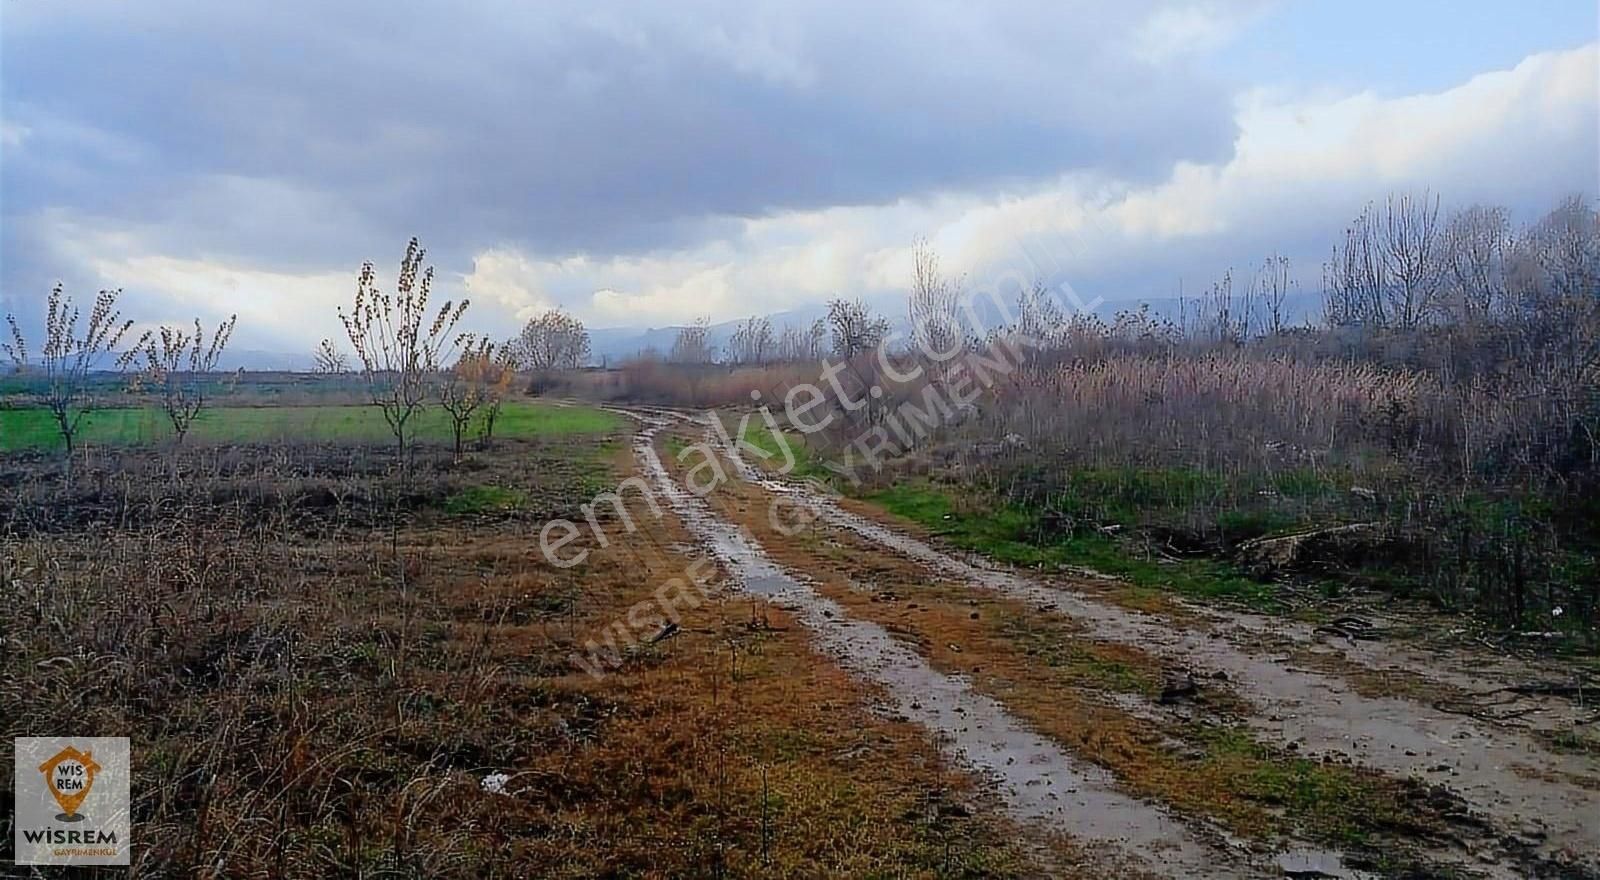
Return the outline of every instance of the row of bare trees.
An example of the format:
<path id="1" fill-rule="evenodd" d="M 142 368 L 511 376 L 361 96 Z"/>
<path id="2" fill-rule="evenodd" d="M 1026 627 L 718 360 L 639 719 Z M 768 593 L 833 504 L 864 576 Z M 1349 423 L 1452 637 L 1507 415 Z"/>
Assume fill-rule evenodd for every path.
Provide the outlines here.
<path id="1" fill-rule="evenodd" d="M 469 432 L 476 421 L 479 442 L 488 442 L 519 370 L 534 372 L 573 370 L 586 366 L 590 357 L 590 337 L 581 320 L 559 309 L 550 309 L 528 320 L 516 336 L 500 344 L 474 333 L 451 334 L 469 304 L 444 304 L 425 333 L 420 323 L 431 290 L 432 270 L 419 270 L 423 252 L 414 238 L 403 259 L 397 295 L 388 299 L 372 288 L 372 266 L 364 265 L 353 315 L 340 314 L 357 357 L 356 369 L 366 380 L 372 401 L 382 409 L 403 457 L 410 415 L 429 402 L 436 402 L 449 418 L 456 455 L 461 456 Z M 324 340 L 315 352 L 316 370 L 325 373 L 350 372 L 350 359 L 330 340 Z M 411 328 L 398 336 L 392 328 Z"/>
<path id="2" fill-rule="evenodd" d="M 1571 197 L 1526 226 L 1513 227 L 1508 209 L 1477 204 L 1451 211 L 1431 194 L 1392 197 L 1361 212 L 1324 268 L 1324 318 L 1320 326 L 1287 314 L 1296 299 L 1293 266 L 1277 255 L 1242 276 L 1229 272 L 1173 321 L 1139 308 L 1111 318 L 1066 314 L 1040 289 L 1025 292 L 1015 322 L 983 347 L 1015 331 L 1041 343 L 977 402 L 972 417 L 949 420 L 922 461 L 953 460 L 965 480 L 1014 503 L 1047 511 L 1048 528 L 1100 536 L 1109 522 L 1139 541 L 1232 555 L 1254 522 L 1303 531 L 1333 522 L 1370 521 L 1373 534 L 1312 574 L 1428 595 L 1447 605 L 1475 607 L 1507 627 L 1572 620 L 1600 626 L 1600 588 L 1591 576 L 1600 534 L 1589 511 L 1600 487 L 1600 212 L 1581 198 Z M 918 259 L 909 294 L 911 316 L 938 314 L 944 284 L 934 259 Z M 1144 472 L 1193 478 L 1195 488 L 1146 479 Z M 1096 474 L 1120 474 L 1110 487 L 1093 482 Z M 1286 491 L 1285 474 L 1306 482 Z"/>
<path id="3" fill-rule="evenodd" d="M 1515 315 L 1539 311 L 1579 290 L 1593 290 L 1600 277 L 1600 255 L 1595 244 L 1594 213 L 1580 196 L 1571 196 L 1534 224 L 1514 230 L 1509 208 L 1475 203 L 1446 212 L 1438 195 L 1425 191 L 1393 194 L 1381 203 L 1369 203 L 1345 230 L 1322 269 L 1322 323 L 1330 328 L 1403 333 L 1441 325 L 1481 326 Z M 1230 269 L 1193 301 L 1182 299 L 1179 327 L 1192 338 L 1233 344 L 1290 331 L 1297 286 L 1289 258 L 1274 254 L 1253 272 L 1242 276 Z"/>
<path id="4" fill-rule="evenodd" d="M 120 372 L 141 364 L 138 383 L 156 389 L 177 441 L 181 444 L 206 404 L 209 375 L 214 372 L 234 329 L 236 315 L 219 324 L 208 339 L 198 318 L 194 319 L 192 335 L 182 327 L 162 326 L 142 334 L 128 348 L 122 346 L 135 325 L 116 308 L 121 290 L 101 290 L 85 317 L 58 282 L 48 295 L 42 343 L 36 352 L 32 351 L 14 315 L 6 316 L 11 339 L 0 343 L 0 348 L 19 373 L 38 374 L 37 399 L 50 414 L 65 450 L 68 473 L 85 419 L 99 404 L 94 374 L 109 365 Z"/>
<path id="5" fill-rule="evenodd" d="M 408 470 L 408 450 L 414 443 L 414 417 L 430 404 L 437 404 L 445 413 L 451 428 L 455 455 L 462 456 L 468 432 L 476 421 L 479 441 L 488 443 L 519 367 L 577 366 L 587 359 L 588 339 L 581 323 L 559 312 L 550 312 L 531 321 L 517 338 L 500 346 L 477 334 L 455 330 L 469 307 L 467 300 L 430 306 L 434 276 L 433 267 L 424 265 L 426 251 L 415 237 L 407 245 L 393 294 L 380 290 L 372 262 L 362 264 L 352 309 L 338 311 L 371 403 L 379 408 L 394 438 L 402 470 Z M 350 361 L 330 339 L 322 341 L 316 354 L 319 371 L 345 372 Z"/>
<path id="6" fill-rule="evenodd" d="M 733 364 L 766 364 L 777 359 L 778 340 L 775 334 L 770 320 L 765 317 L 753 317 L 740 324 L 731 337 L 727 347 L 726 361 Z"/>
<path id="7" fill-rule="evenodd" d="M 1291 262 L 1287 257 L 1275 254 L 1266 259 L 1255 272 L 1237 282 L 1233 270 L 1229 269 L 1201 295 L 1190 313 L 1190 302 L 1181 299 L 1177 328 L 1198 339 L 1238 345 L 1258 336 L 1275 336 L 1289 329 L 1289 305 L 1299 286 L 1293 277 Z"/>
<path id="8" fill-rule="evenodd" d="M 748 318 L 736 326 L 727 343 L 721 350 L 712 338 L 709 319 L 701 317 L 678 329 L 671 347 L 664 357 L 655 356 L 671 365 L 706 365 L 718 363 L 739 366 L 818 361 L 830 355 L 848 360 L 862 352 L 875 349 L 890 333 L 888 320 L 876 314 L 863 301 L 839 298 L 828 302 L 826 316 L 805 324 L 789 324 L 776 332 L 770 318 L 760 316 Z M 653 358 L 647 353 L 643 357 L 648 360 Z"/>
<path id="9" fill-rule="evenodd" d="M 827 319 L 819 318 L 809 324 L 787 324 L 779 332 L 768 317 L 756 316 L 739 323 L 731 335 L 719 358 L 718 347 L 711 337 L 709 319 L 701 318 L 679 328 L 671 348 L 664 358 L 665 362 L 684 365 L 721 363 L 729 365 L 760 365 L 816 361 L 828 354 L 829 324 Z"/>
<path id="10" fill-rule="evenodd" d="M 1600 255 L 1595 246 L 1594 213 L 1579 196 L 1569 197 L 1540 221 L 1520 231 L 1513 231 L 1508 210 L 1501 206 L 1469 205 L 1442 217 L 1439 197 L 1425 193 L 1393 195 L 1381 206 L 1369 205 L 1354 221 L 1323 270 L 1327 322 L 1335 326 L 1358 325 L 1404 330 L 1444 321 L 1472 323 L 1541 305 L 1545 301 L 1592 289 L 1600 278 Z"/>
<path id="11" fill-rule="evenodd" d="M 436 402 L 448 416 L 458 457 L 470 427 L 477 422 L 480 441 L 490 440 L 517 369 L 566 369 L 580 366 L 588 360 L 589 336 L 580 321 L 556 310 L 531 320 L 517 338 L 503 345 L 456 330 L 469 305 L 464 301 L 431 307 L 434 271 L 424 263 L 426 252 L 414 237 L 405 250 L 394 292 L 381 290 L 373 263 L 362 264 L 352 307 L 338 309 L 359 375 L 393 435 L 402 462 L 414 440 L 416 414 Z M 121 373 L 138 365 L 135 388 L 157 392 L 177 442 L 181 445 L 207 405 L 219 363 L 235 328 L 237 316 L 231 316 L 207 333 L 197 317 L 191 331 L 181 326 L 160 326 L 128 343 L 135 324 L 116 307 L 121 290 L 102 290 L 85 316 L 58 283 L 48 297 L 41 345 L 34 351 L 14 315 L 7 315 L 9 339 L 0 342 L 0 350 L 18 371 L 30 374 L 39 404 L 49 412 L 64 445 L 69 469 L 86 417 L 102 403 L 105 380 L 95 375 L 109 368 Z M 343 373 L 352 371 L 352 357 L 327 338 L 314 352 L 317 372 Z"/>
<path id="12" fill-rule="evenodd" d="M 424 266 L 425 252 L 415 238 L 408 244 L 394 293 L 380 290 L 372 263 L 362 266 L 352 308 L 338 311 L 369 396 L 393 434 L 402 459 L 413 439 L 415 414 L 434 401 L 449 415 L 459 455 L 469 425 L 478 416 L 481 438 L 488 439 L 514 375 L 519 349 L 511 344 L 501 347 L 454 330 L 468 307 L 465 301 L 430 310 L 434 270 Z M 14 315 L 7 315 L 9 339 L 0 343 L 0 349 L 18 371 L 28 374 L 40 405 L 49 412 L 64 445 L 69 469 L 86 417 L 101 404 L 106 380 L 95 375 L 109 367 L 119 372 L 139 366 L 134 388 L 157 392 L 178 444 L 182 444 L 207 404 L 221 358 L 235 329 L 237 316 L 231 316 L 207 333 L 197 317 L 191 329 L 161 325 L 127 344 L 135 324 L 117 309 L 120 290 L 102 290 L 84 315 L 58 283 L 47 299 L 41 346 L 33 350 Z M 351 359 L 330 340 L 324 340 L 315 353 L 319 372 L 346 372 Z M 563 354 L 567 361 L 587 354 Z M 586 334 L 580 351 L 587 352 Z"/>

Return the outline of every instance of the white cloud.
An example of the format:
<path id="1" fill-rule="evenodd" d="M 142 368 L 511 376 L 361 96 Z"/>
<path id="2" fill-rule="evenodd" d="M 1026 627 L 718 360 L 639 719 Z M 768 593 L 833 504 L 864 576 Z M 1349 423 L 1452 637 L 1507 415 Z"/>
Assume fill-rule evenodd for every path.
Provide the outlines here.
<path id="1" fill-rule="evenodd" d="M 842 295 L 874 294 L 904 289 L 913 238 L 928 235 L 950 269 L 979 283 L 1003 270 L 1063 275 L 1089 296 L 1146 296 L 1169 292 L 1181 272 L 1197 282 L 1280 249 L 1296 257 L 1307 281 L 1341 227 L 1363 203 L 1395 189 L 1432 187 L 1449 202 L 1497 201 L 1526 212 L 1551 204 L 1564 193 L 1599 189 L 1600 45 L 1532 56 L 1510 70 L 1486 73 L 1440 93 L 1384 98 L 1369 93 L 1299 95 L 1256 89 L 1236 99 L 1237 139 L 1230 159 L 1214 163 L 1178 162 L 1162 181 L 1136 184 L 1093 169 L 999 191 L 950 193 L 871 204 L 720 219 L 725 232 L 695 245 L 634 254 L 545 256 L 510 243 L 476 249 L 468 267 L 441 263 L 442 295 L 473 298 L 472 323 L 500 335 L 539 310 L 559 304 L 596 326 L 658 326 L 707 315 L 716 321 L 778 311 Z M 164 319 L 240 312 L 240 333 L 257 332 L 298 351 L 337 330 L 332 308 L 350 295 L 356 262 L 298 272 L 261 268 L 236 259 L 179 256 L 170 249 L 172 230 L 156 225 L 95 223 L 69 211 L 50 212 L 42 234 L 68 263 L 88 268 L 101 283 L 137 290 Z M 224 179 L 241 211 L 260 203 L 279 215 L 306 206 L 317 208 L 316 234 L 345 222 L 333 204 L 306 197 L 296 188 Z"/>
<path id="2" fill-rule="evenodd" d="M 495 306 L 511 314 L 518 322 L 523 322 L 554 305 L 543 293 L 536 267 L 527 257 L 515 251 L 502 248 L 494 248 L 478 254 L 474 260 L 473 269 L 462 279 L 462 285 L 468 298 L 480 306 Z"/>
<path id="3" fill-rule="evenodd" d="M 8 121 L 0 121 L 0 148 L 16 148 L 21 147 L 33 131 L 28 126 Z"/>
<path id="4" fill-rule="evenodd" d="M 159 4 L 84 0 L 69 4 L 13 4 L 0 35 L 0 92 L 10 121 L 60 136 L 7 162 L 6 173 L 33 185 L 8 187 L 3 219 L 13 226 L 38 209 L 61 208 L 145 224 L 152 197 L 202 191 L 226 179 L 270 182 L 282 198 L 310 193 L 395 242 L 415 233 L 459 259 L 498 241 L 539 253 L 636 253 L 695 240 L 706 218 L 883 202 L 1093 166 L 1144 177 L 1159 175 L 1175 158 L 1210 159 L 1222 155 L 1232 137 L 1227 84 L 1203 71 L 1132 58 L 1127 36 L 1160 10 L 1193 6 L 1183 0 L 1040 0 L 992 5 L 936 0 L 782 3 L 765 0 L 691 0 L 666 6 L 599 0 L 583 4 L 421 4 L 398 16 L 377 0 L 330 4 L 293 0 L 264 5 L 177 1 Z M 207 242 L 184 253 L 273 261 L 304 259 L 295 221 L 258 228 L 208 217 L 192 226 Z M 6 253 L 6 282 L 35 281 L 26 247 Z M 1205 12 L 1225 18 L 1262 0 L 1210 0 Z M 361 254 L 368 239 L 334 234 L 329 244 Z"/>
<path id="5" fill-rule="evenodd" d="M 139 311 L 146 323 L 186 324 L 198 315 L 209 326 L 236 313 L 245 339 L 308 352 L 317 339 L 341 334 L 333 308 L 349 299 L 355 286 L 352 274 L 340 272 L 297 274 L 239 268 L 196 260 L 153 255 L 93 258 L 89 265 L 108 284 L 117 284 L 140 302 Z"/>
<path id="6" fill-rule="evenodd" d="M 1396 188 L 1432 187 L 1450 201 L 1508 201 L 1527 208 L 1552 203 L 1561 193 L 1600 185 L 1595 166 L 1600 48 L 1536 55 L 1510 70 L 1484 74 L 1443 93 L 1384 99 L 1370 94 L 1300 97 L 1252 91 L 1238 101 L 1239 138 L 1230 161 L 1214 164 L 1179 163 L 1164 182 L 1140 187 L 1092 173 L 1071 174 L 1029 191 L 982 197 L 972 195 L 795 213 L 741 222 L 736 234 L 695 248 L 653 256 L 543 261 L 523 255 L 516 260 L 522 284 L 565 302 L 595 324 L 666 323 L 706 314 L 717 320 L 779 310 L 834 295 L 900 290 L 909 274 L 909 246 L 916 235 L 928 235 L 954 272 L 1063 272 L 1077 283 L 1100 287 L 1108 298 L 1160 289 L 1182 271 L 1217 274 L 1280 249 L 1306 258 L 1301 269 L 1315 275 L 1315 261 L 1359 205 Z"/>
<path id="7" fill-rule="evenodd" d="M 1161 63 L 1177 57 L 1206 54 L 1222 48 L 1253 18 L 1268 5 L 1264 2 L 1251 4 L 1223 3 L 1201 0 L 1157 9 L 1144 19 L 1131 34 L 1128 49 L 1134 56 L 1150 63 Z"/>

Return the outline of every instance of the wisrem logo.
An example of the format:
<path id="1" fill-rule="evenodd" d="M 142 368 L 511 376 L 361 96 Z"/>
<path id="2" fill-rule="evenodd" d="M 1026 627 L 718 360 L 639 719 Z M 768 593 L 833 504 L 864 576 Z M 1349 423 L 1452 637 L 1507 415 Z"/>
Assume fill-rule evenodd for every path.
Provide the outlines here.
<path id="1" fill-rule="evenodd" d="M 106 737 L 69 738 L 59 737 L 24 737 L 15 739 L 16 799 L 16 864 L 83 864 L 128 865 L 129 859 L 130 750 L 128 738 Z"/>

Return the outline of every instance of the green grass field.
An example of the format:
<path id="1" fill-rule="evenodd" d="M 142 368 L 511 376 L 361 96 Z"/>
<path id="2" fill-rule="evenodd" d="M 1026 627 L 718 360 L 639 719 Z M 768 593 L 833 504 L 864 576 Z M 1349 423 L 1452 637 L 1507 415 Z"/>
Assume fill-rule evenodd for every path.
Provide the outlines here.
<path id="1" fill-rule="evenodd" d="M 189 443 L 390 442 L 393 437 L 379 409 L 369 405 L 332 405 L 324 406 L 220 407 L 204 411 L 190 430 Z M 497 438 L 606 433 L 623 427 L 620 417 L 594 408 L 515 401 L 505 403 L 496 426 Z M 94 411 L 84 418 L 79 443 L 94 445 L 144 445 L 169 442 L 174 434 L 164 412 L 156 408 L 122 408 Z M 0 409 L 0 451 L 60 448 L 63 444 L 50 413 L 42 408 Z M 449 442 L 452 436 L 447 415 L 435 406 L 414 415 L 415 435 L 424 442 Z"/>

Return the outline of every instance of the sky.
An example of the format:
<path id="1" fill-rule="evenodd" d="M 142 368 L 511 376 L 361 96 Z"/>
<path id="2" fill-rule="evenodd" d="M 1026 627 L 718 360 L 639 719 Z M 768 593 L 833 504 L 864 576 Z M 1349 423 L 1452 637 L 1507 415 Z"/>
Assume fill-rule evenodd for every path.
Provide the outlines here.
<path id="1" fill-rule="evenodd" d="M 673 4 L 472 2 L 228 3 L 8 0 L 0 4 L 0 307 L 32 329 L 55 282 L 86 303 L 99 288 L 122 288 L 124 312 L 143 326 L 240 315 L 235 347 L 299 353 L 340 332 L 335 308 L 350 301 L 364 259 L 391 280 L 409 236 L 420 236 L 438 273 L 437 297 L 472 299 L 467 326 L 502 337 L 542 309 L 561 306 L 595 327 L 658 326 L 803 309 L 839 295 L 889 302 L 908 286 L 912 244 L 926 237 L 947 269 L 978 289 L 1006 278 L 1043 277 L 1111 302 L 1167 297 L 1283 253 L 1309 289 L 1339 232 L 1367 201 L 1428 189 L 1450 206 L 1492 201 L 1531 221 L 1565 195 L 1600 192 L 1600 13 L 1593 2 L 1150 0 L 963 3 L 946 0 L 785 3 L 690 0 Z"/>

